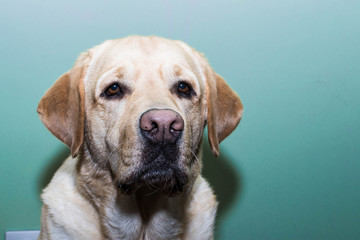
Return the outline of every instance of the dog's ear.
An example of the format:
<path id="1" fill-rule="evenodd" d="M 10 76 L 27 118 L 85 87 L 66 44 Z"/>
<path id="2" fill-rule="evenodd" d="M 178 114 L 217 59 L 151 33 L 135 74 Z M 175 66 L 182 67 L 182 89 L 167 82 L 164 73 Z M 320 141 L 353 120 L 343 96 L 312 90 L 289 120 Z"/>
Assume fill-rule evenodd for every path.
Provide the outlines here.
<path id="1" fill-rule="evenodd" d="M 219 156 L 219 143 L 227 137 L 236 127 L 240 121 L 243 113 L 243 106 L 240 99 L 236 93 L 230 88 L 223 78 L 214 72 L 208 64 L 206 64 L 205 69 L 205 73 L 207 88 L 207 119 L 208 137 L 211 148 L 215 156 Z"/>
<path id="2" fill-rule="evenodd" d="M 237 94 L 230 88 L 223 78 L 214 72 L 204 55 L 179 40 L 178 43 L 190 56 L 194 57 L 195 63 L 201 69 L 200 73 L 204 79 L 206 87 L 207 123 L 209 141 L 212 151 L 215 156 L 219 156 L 219 143 L 223 140 L 236 128 L 240 121 L 243 113 L 243 106 L 241 101 Z"/>
<path id="3" fill-rule="evenodd" d="M 40 101 L 38 106 L 37 111 L 41 120 L 48 129 L 52 133 L 60 140 L 70 147 L 73 158 L 77 156 L 83 143 L 84 135 L 84 85 L 83 81 L 90 58 L 89 53 L 82 53 L 71 70 L 62 75 L 45 94 Z"/>

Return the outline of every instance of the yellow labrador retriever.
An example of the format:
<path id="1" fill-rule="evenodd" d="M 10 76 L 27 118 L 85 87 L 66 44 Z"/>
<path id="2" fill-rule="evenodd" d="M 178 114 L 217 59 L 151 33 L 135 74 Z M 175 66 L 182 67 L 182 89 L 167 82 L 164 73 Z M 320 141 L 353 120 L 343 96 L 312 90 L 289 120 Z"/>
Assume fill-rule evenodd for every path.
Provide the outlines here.
<path id="1" fill-rule="evenodd" d="M 206 59 L 201 54 L 182 42 L 155 37 L 132 36 L 122 39 L 107 41 L 81 54 L 72 69 L 60 77 L 40 101 L 38 108 L 39 115 L 43 123 L 54 135 L 71 148 L 71 156 L 64 162 L 42 194 L 43 202 L 40 239 L 82 239 L 86 240 L 107 239 L 149 239 L 153 240 L 168 239 L 186 239 L 191 240 L 212 239 L 217 203 L 209 184 L 201 177 L 202 155 L 201 146 L 203 131 L 207 124 L 210 145 L 214 154 L 219 155 L 219 143 L 235 129 L 242 115 L 243 107 L 239 98 L 219 75 L 213 72 Z"/>

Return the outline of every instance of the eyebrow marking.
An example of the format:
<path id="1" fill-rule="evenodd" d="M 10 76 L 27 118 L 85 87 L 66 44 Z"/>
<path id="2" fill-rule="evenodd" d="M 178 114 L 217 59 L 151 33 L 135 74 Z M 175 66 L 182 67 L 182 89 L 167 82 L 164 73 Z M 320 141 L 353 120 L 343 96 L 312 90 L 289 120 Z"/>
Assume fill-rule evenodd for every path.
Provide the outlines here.
<path id="1" fill-rule="evenodd" d="M 158 71 L 159 71 L 160 79 L 162 79 L 164 82 L 165 80 L 163 69 L 161 66 Z"/>
<path id="2" fill-rule="evenodd" d="M 176 76 L 178 77 L 182 75 L 183 73 L 182 68 L 178 65 L 174 65 L 173 69 Z"/>
<path id="3" fill-rule="evenodd" d="M 124 67 L 120 67 L 115 71 L 116 73 L 116 77 L 119 79 L 124 78 L 125 74 L 125 72 Z"/>

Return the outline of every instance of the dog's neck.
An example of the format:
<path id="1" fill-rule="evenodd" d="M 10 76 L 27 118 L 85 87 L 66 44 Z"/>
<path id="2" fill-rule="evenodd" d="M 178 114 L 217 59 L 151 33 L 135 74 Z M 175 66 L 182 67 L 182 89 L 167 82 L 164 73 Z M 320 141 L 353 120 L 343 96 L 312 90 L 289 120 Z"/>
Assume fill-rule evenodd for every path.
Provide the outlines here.
<path id="1" fill-rule="evenodd" d="M 191 186 L 185 187 L 183 193 L 170 197 L 146 186 L 142 187 L 132 194 L 128 195 L 124 195 L 117 187 L 112 178 L 110 171 L 100 167 L 93 161 L 91 157 L 84 154 L 80 154 L 77 168 L 78 174 L 78 186 L 81 192 L 91 203 L 99 213 L 102 231 L 106 239 L 111 239 L 115 236 L 120 236 L 125 232 L 128 234 L 122 239 L 157 239 L 157 229 L 161 232 L 169 232 L 169 239 L 176 239 L 181 236 L 183 227 L 184 209 L 187 202 L 186 198 L 191 190 Z M 131 224 L 131 228 L 129 228 L 128 224 Z"/>

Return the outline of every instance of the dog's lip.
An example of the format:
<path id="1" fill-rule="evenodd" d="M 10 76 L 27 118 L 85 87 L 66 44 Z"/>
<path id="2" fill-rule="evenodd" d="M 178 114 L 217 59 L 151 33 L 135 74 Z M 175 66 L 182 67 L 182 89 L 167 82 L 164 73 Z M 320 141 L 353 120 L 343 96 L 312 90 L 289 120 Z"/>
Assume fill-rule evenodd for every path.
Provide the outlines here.
<path id="1" fill-rule="evenodd" d="M 140 189 L 146 188 L 153 192 L 160 192 L 168 196 L 174 196 L 182 191 L 187 182 L 187 178 L 182 171 L 175 166 L 171 164 L 162 162 L 158 162 L 154 164 L 150 164 L 139 172 L 131 177 L 126 181 L 119 182 L 121 181 L 116 182 L 117 187 L 121 190 L 123 194 L 131 194 L 136 192 Z"/>
<path id="2" fill-rule="evenodd" d="M 174 177 L 174 171 L 170 166 L 169 168 L 156 170 L 152 171 L 147 171 L 142 174 L 140 178 L 140 180 L 147 181 L 151 180 L 154 181 L 165 182 L 169 180 Z"/>

